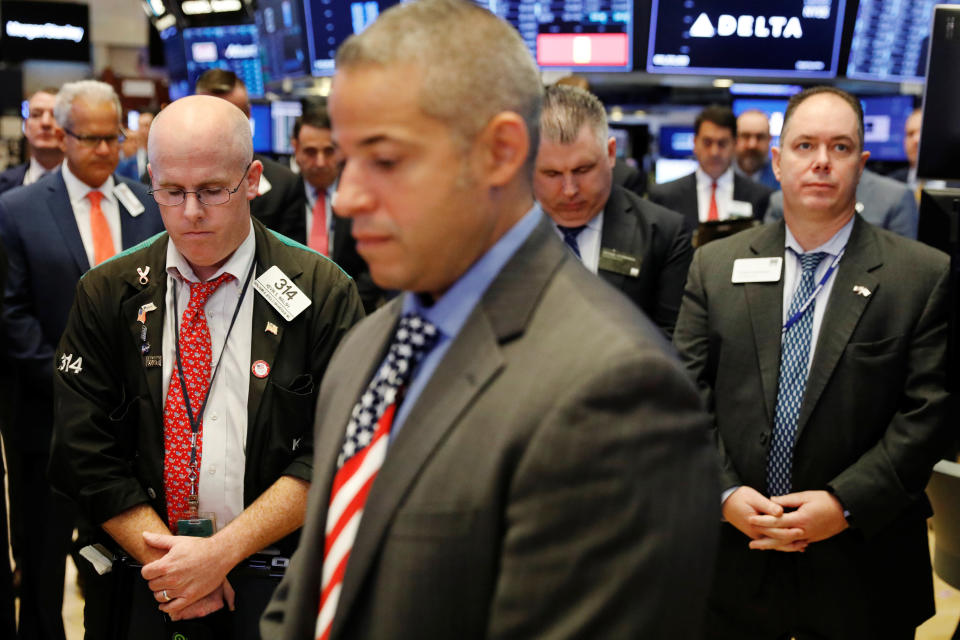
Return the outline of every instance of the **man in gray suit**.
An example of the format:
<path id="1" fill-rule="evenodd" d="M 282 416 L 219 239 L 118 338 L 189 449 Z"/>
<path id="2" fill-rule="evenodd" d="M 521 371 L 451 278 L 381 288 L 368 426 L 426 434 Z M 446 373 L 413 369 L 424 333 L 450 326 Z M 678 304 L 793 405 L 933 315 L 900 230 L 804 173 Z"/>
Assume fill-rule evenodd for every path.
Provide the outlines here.
<path id="1" fill-rule="evenodd" d="M 931 511 L 923 491 L 933 466 L 951 438 L 945 384 L 948 256 L 870 224 L 855 212 L 857 183 L 864 166 L 862 111 L 858 99 L 831 87 L 816 87 L 797 94 L 788 105 L 779 149 L 774 148 L 773 163 L 784 192 L 784 220 L 705 245 L 695 253 L 674 337 L 681 354 L 700 385 L 713 412 L 722 468 L 724 518 L 716 575 L 707 618 L 708 638 L 828 638 L 832 639 L 913 638 L 915 627 L 934 612 L 926 523 Z"/>
<path id="2" fill-rule="evenodd" d="M 694 387 L 655 327 L 628 300 L 590 274 L 565 247 L 533 200 L 531 183 L 542 91 L 535 65 L 515 29 L 466 0 L 423 0 L 396 6 L 340 48 L 330 104 L 334 136 L 346 159 L 336 200 L 337 212 L 353 220 L 353 233 L 378 285 L 406 292 L 363 322 L 344 340 L 320 388 L 314 473 L 302 543 L 262 620 L 261 635 L 271 638 L 690 638 L 699 631 L 719 516 L 715 461 Z"/>
<path id="3" fill-rule="evenodd" d="M 903 184 L 895 180 L 864 169 L 856 190 L 856 211 L 868 222 L 908 238 L 917 239 L 918 209 L 913 193 Z M 765 223 L 777 222 L 783 218 L 783 192 L 778 190 L 772 194 L 764 219 Z"/>

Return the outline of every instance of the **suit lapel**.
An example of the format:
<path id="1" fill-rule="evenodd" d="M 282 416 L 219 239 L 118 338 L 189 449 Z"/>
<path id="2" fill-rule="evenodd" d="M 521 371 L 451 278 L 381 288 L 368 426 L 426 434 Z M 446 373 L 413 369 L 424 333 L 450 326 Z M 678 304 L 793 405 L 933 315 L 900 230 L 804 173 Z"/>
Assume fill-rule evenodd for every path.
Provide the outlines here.
<path id="1" fill-rule="evenodd" d="M 777 282 L 744 284 L 748 312 L 752 328 L 763 389 L 762 394 L 767 414 L 768 424 L 772 424 L 776 399 L 780 356 L 783 290 L 783 274 Z M 785 244 L 785 226 L 782 222 L 768 225 L 751 244 L 751 250 L 755 257 L 783 257 Z"/>
<path id="2" fill-rule="evenodd" d="M 601 232 L 601 256 L 604 249 L 612 249 L 618 252 L 630 255 L 634 255 L 641 244 L 634 239 L 637 232 L 637 221 L 636 216 L 632 214 L 632 205 L 615 187 L 611 192 L 604 214 Z M 626 282 L 626 276 L 622 274 L 598 269 L 598 275 L 615 287 L 622 290 Z M 643 269 L 643 256 L 636 256 L 640 262 L 638 266 Z"/>
<path id="3" fill-rule="evenodd" d="M 500 345 L 522 333 L 552 275 L 569 256 L 547 220 L 543 218 L 526 242 L 511 259 L 496 278 L 455 339 L 409 414 L 401 430 L 396 436 L 368 497 L 363 516 L 351 553 L 331 634 L 337 636 L 378 552 L 389 525 L 415 480 L 433 453 L 486 386 L 505 365 Z"/>
<path id="4" fill-rule="evenodd" d="M 128 210 L 121 199 L 117 198 L 120 216 L 121 234 L 121 245 L 124 250 L 135 245 L 148 236 L 141 230 L 142 221 L 149 217 L 144 215 L 145 211 L 135 216 Z M 119 176 L 115 174 L 114 177 L 115 184 L 122 184 L 123 182 Z"/>
<path id="5" fill-rule="evenodd" d="M 696 229 L 699 224 L 699 206 L 697 184 L 696 173 L 692 173 L 686 179 L 686 183 L 682 186 L 681 196 L 683 204 L 679 210 L 687 217 L 689 228 Z"/>
<path id="6" fill-rule="evenodd" d="M 65 245 L 81 273 L 88 271 L 90 267 L 64 180 L 59 170 L 48 186 L 47 206 L 63 238 Z"/>
<path id="7" fill-rule="evenodd" d="M 859 284 L 875 294 L 880 281 L 873 271 L 882 265 L 882 258 L 876 239 L 876 231 L 857 214 L 846 251 L 837 270 L 827 307 L 822 321 L 798 420 L 797 435 L 801 433 L 839 361 L 861 317 L 872 298 L 853 293 L 853 288 Z"/>

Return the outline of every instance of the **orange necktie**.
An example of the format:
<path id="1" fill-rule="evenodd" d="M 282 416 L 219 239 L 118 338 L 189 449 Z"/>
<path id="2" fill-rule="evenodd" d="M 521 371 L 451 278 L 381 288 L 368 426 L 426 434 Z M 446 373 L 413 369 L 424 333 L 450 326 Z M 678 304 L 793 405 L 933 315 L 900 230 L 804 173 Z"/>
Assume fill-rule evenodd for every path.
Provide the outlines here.
<path id="1" fill-rule="evenodd" d="M 717 183 L 713 180 L 711 190 L 711 196 L 707 220 L 710 221 L 715 221 L 719 220 L 718 208 L 717 204 L 716 195 Z"/>
<path id="2" fill-rule="evenodd" d="M 317 190 L 317 198 L 312 211 L 312 224 L 308 244 L 310 248 L 326 256 L 329 254 L 329 238 L 328 227 L 326 217 L 326 195 L 324 190 Z"/>
<path id="3" fill-rule="evenodd" d="M 101 201 L 104 196 L 102 192 L 93 190 L 86 194 L 91 203 L 90 214 L 90 222 L 93 242 L 94 256 L 94 266 L 110 258 L 116 253 L 109 226 L 101 208 Z"/>

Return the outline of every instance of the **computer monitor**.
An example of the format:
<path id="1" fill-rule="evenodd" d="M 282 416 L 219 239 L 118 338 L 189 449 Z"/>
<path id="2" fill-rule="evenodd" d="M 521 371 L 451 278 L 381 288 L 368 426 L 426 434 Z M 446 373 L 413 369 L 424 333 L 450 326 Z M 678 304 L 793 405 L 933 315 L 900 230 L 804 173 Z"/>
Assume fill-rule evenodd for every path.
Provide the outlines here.
<path id="1" fill-rule="evenodd" d="M 751 76 L 769 76 L 787 78 L 830 78 L 836 75 L 845 6 L 845 0 L 779 0 L 775 2 L 758 2 L 751 0 L 653 0 L 648 44 L 647 71 L 652 73 Z"/>
<path id="2" fill-rule="evenodd" d="M 192 92 L 200 75 L 211 68 L 222 68 L 232 70 L 245 84 L 250 98 L 259 98 L 264 96 L 264 82 L 260 59 L 259 37 L 256 24 L 186 28 L 182 31 L 186 58 L 187 77 L 190 90 Z"/>
<path id="3" fill-rule="evenodd" d="M 302 0 L 259 0 L 255 12 L 255 23 L 257 27 L 260 43 L 264 82 L 268 85 L 275 84 L 286 78 L 302 77 L 308 73 L 309 59 L 304 16 L 304 6 Z"/>
<path id="4" fill-rule="evenodd" d="M 259 153 L 271 153 L 273 149 L 271 114 L 271 104 L 263 102 L 252 102 L 251 106 L 250 123 L 253 140 L 254 152 Z"/>
<path id="5" fill-rule="evenodd" d="M 913 110 L 913 98 L 909 96 L 896 95 L 894 96 L 872 96 L 860 98 L 864 113 L 864 148 L 871 153 L 870 160 L 906 162 L 907 158 L 904 150 L 905 122 Z"/>
<path id="6" fill-rule="evenodd" d="M 660 184 L 681 178 L 694 172 L 698 165 L 696 159 L 682 159 L 660 158 L 655 162 L 655 183 Z"/>
<path id="7" fill-rule="evenodd" d="M 957 80 L 957 70 L 960 66 L 960 6 L 940 6 L 935 7 L 924 97 L 917 174 L 919 178 L 951 180 L 960 179 L 960 120 L 956 117 L 960 110 L 960 84 Z"/>
<path id="8" fill-rule="evenodd" d="M 663 158 L 674 159 L 688 159 L 692 157 L 693 153 L 695 131 L 693 126 L 674 126 L 663 126 L 659 127 L 658 142 L 659 157 Z"/>
<path id="9" fill-rule="evenodd" d="M 290 143 L 294 122 L 302 113 L 302 104 L 298 101 L 272 101 L 270 107 L 273 147 L 272 151 L 276 154 L 293 154 L 294 151 Z"/>

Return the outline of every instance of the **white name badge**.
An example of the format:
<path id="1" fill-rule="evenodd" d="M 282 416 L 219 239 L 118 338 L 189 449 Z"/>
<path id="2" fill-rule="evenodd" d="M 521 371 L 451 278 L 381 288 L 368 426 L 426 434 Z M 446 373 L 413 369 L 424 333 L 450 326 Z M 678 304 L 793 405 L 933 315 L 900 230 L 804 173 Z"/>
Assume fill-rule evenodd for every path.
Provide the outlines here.
<path id="1" fill-rule="evenodd" d="M 272 185 L 265 175 L 261 174 L 260 180 L 258 186 L 258 195 L 264 195 L 272 189 Z"/>
<path id="2" fill-rule="evenodd" d="M 736 283 L 777 282 L 781 277 L 783 261 L 783 257 L 764 257 L 766 258 L 739 259 L 735 260 L 733 268 L 731 282 Z"/>
<path id="3" fill-rule="evenodd" d="M 311 301 L 277 266 L 273 266 L 253 282 L 255 290 L 262 295 L 285 320 L 290 321 L 311 305 Z"/>
<path id="4" fill-rule="evenodd" d="M 132 217 L 137 217 L 145 211 L 144 205 L 135 195 L 127 184 L 118 182 L 113 189 L 113 193 Z"/>
<path id="5" fill-rule="evenodd" d="M 753 216 L 753 208 L 750 202 L 731 200 L 727 209 L 729 217 L 734 218 L 748 218 Z"/>

